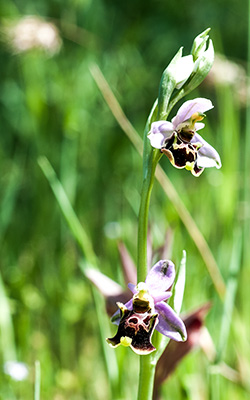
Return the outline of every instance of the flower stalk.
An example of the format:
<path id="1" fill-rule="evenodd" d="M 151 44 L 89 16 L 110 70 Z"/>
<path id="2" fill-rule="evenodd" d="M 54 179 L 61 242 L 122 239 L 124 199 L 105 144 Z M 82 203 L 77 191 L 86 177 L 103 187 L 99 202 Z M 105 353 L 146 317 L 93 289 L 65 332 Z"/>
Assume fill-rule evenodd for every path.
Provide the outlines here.
<path id="1" fill-rule="evenodd" d="M 162 155 L 158 149 L 154 149 L 150 148 L 147 155 L 147 159 L 144 177 L 142 186 L 138 225 L 138 238 L 137 273 L 137 282 L 145 281 L 148 269 L 147 266 L 147 241 L 148 221 L 149 207 L 151 194 L 153 186 L 155 171 L 158 162 Z"/>
<path id="2" fill-rule="evenodd" d="M 154 383 L 155 372 L 157 361 L 155 357 L 155 353 L 153 353 L 146 356 L 140 356 L 140 368 L 139 383 L 138 396 L 138 400 L 150 400 L 152 399 Z"/>
<path id="3" fill-rule="evenodd" d="M 148 225 L 149 207 L 155 172 L 157 164 L 162 155 L 158 149 L 152 148 L 147 137 L 148 132 L 148 128 L 157 118 L 158 106 L 157 101 L 153 107 L 147 122 L 144 135 L 143 162 L 143 180 L 141 194 L 141 198 L 138 221 L 138 240 L 137 247 L 138 251 L 137 256 L 137 282 L 145 281 L 148 269 L 147 264 L 147 239 Z M 156 353 L 157 352 L 146 355 L 148 356 L 140 356 L 140 367 L 138 393 L 138 400 L 151 400 L 153 395 L 154 383 L 157 360 Z M 158 337 L 161 335 L 156 332 L 154 336 Z"/>

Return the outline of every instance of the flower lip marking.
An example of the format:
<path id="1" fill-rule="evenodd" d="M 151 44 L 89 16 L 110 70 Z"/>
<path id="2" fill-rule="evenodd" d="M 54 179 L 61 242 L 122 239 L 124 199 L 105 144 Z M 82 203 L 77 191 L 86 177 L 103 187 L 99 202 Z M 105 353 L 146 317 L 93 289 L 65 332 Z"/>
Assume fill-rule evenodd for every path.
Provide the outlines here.
<path id="1" fill-rule="evenodd" d="M 118 303 L 119 309 L 120 307 L 121 316 L 118 328 L 116 335 L 112 338 L 107 339 L 107 341 L 112 347 L 116 347 L 120 345 L 124 345 L 131 348 L 135 353 L 140 354 L 148 354 L 155 350 L 155 349 L 151 342 L 151 338 L 154 328 L 158 321 L 158 314 L 144 313 L 137 313 L 132 310 L 127 309 L 125 305 Z"/>

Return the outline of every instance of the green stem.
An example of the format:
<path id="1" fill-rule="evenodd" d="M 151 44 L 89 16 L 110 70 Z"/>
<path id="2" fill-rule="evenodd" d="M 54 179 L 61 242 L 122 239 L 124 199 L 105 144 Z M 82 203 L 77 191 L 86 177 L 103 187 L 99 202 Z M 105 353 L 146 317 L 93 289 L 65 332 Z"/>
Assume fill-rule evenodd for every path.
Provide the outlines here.
<path id="1" fill-rule="evenodd" d="M 139 210 L 138 233 L 138 258 L 137 281 L 140 282 L 145 281 L 148 269 L 147 266 L 147 241 L 148 219 L 150 199 L 153 186 L 155 171 L 158 162 L 161 157 L 161 154 L 159 150 L 150 148 L 146 145 L 144 147 L 144 177 L 142 186 L 140 210 Z M 138 395 L 138 400 L 148 400 L 152 399 L 154 381 L 155 369 L 157 360 L 156 359 L 155 354 L 144 356 L 140 356 L 140 371 Z"/>
<path id="2" fill-rule="evenodd" d="M 35 385 L 34 396 L 34 400 L 40 400 L 40 395 L 41 377 L 41 370 L 40 363 L 41 362 L 37 361 L 35 363 Z"/>
<path id="3" fill-rule="evenodd" d="M 151 355 L 144 356 L 140 356 L 140 372 L 139 383 L 138 400 L 152 400 L 153 389 L 154 385 L 154 380 L 156 364 L 156 361 L 154 356 L 150 354 Z"/>
<path id="4" fill-rule="evenodd" d="M 153 186 L 155 171 L 158 162 L 162 155 L 158 149 L 153 149 L 150 144 L 147 137 L 150 125 L 157 117 L 157 111 L 158 107 L 156 101 L 153 106 L 146 125 L 144 135 L 143 164 L 143 180 L 141 194 L 141 199 L 138 223 L 138 243 L 137 266 L 137 282 L 144 282 L 146 278 L 148 269 L 147 266 L 147 243 L 148 221 L 150 199 Z M 154 353 L 146 356 L 140 356 L 140 370 L 138 394 L 138 400 L 151 400 L 153 392 L 155 369 L 157 360 Z"/>
<path id="5" fill-rule="evenodd" d="M 144 177 L 142 187 L 141 196 L 141 200 L 139 213 L 138 230 L 138 244 L 137 275 L 137 282 L 144 282 L 147 274 L 147 239 L 148 221 L 149 207 L 151 194 L 153 186 L 155 171 L 158 162 L 161 156 L 159 150 L 151 148 L 147 156 L 145 166 Z"/>
<path id="6" fill-rule="evenodd" d="M 250 137 L 249 133 L 250 129 L 250 101 L 249 96 L 247 97 L 246 118 L 245 142 L 244 145 L 245 155 L 244 176 L 244 187 L 243 191 L 244 201 L 245 205 L 249 204 L 250 198 L 249 174 L 250 162 L 249 158 L 250 142 Z M 249 218 L 247 214 L 247 208 L 246 213 L 244 220 L 243 229 L 244 239 L 243 244 L 244 242 L 243 252 L 244 262 L 248 263 L 249 255 Z M 250 13 L 249 15 L 250 7 L 250 1 L 248 1 L 248 59 L 248 71 L 247 69 L 248 76 L 248 80 L 250 75 Z"/>
<path id="7" fill-rule="evenodd" d="M 144 132 L 143 160 L 143 180 L 141 194 L 141 198 L 139 214 L 138 221 L 138 238 L 137 247 L 138 251 L 137 256 L 137 282 L 145 281 L 147 273 L 147 241 L 148 219 L 150 199 L 153 186 L 155 171 L 157 164 L 160 159 L 162 155 L 158 149 L 153 149 L 151 146 L 147 137 L 151 124 L 157 119 L 158 109 L 158 99 L 154 103 L 147 121 Z"/>

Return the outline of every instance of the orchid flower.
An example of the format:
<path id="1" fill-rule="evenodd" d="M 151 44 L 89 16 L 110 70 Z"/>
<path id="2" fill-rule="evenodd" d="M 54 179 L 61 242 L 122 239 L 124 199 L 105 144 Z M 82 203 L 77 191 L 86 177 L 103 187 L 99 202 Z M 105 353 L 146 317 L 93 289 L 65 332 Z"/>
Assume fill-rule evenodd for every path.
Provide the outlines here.
<path id="1" fill-rule="evenodd" d="M 106 340 L 112 347 L 116 347 L 120 345 L 130 346 L 133 351 L 138 354 L 148 354 L 155 350 L 151 342 L 151 338 L 154 328 L 164 335 L 176 341 L 186 341 L 187 335 L 185 325 L 179 317 L 165 301 L 170 298 L 172 294 L 169 290 L 173 283 L 175 278 L 175 266 L 170 260 L 161 260 L 152 267 L 147 276 L 145 282 L 141 282 L 136 285 L 128 284 L 129 289 L 133 292 L 133 297 L 125 305 L 121 303 L 117 302 L 119 309 L 112 317 L 112 322 L 119 325 L 116 335 L 112 338 Z"/>
<path id="2" fill-rule="evenodd" d="M 206 126 L 201 122 L 206 115 L 203 113 L 213 108 L 212 102 L 204 98 L 197 98 L 186 102 L 181 106 L 176 115 L 171 122 L 167 121 L 157 121 L 152 123 L 148 137 L 152 147 L 159 149 L 167 156 L 172 164 L 177 168 L 185 168 L 190 171 L 194 176 L 198 176 L 203 172 L 204 168 L 211 167 L 215 167 L 219 169 L 221 165 L 220 157 L 216 150 L 203 139 L 197 132 Z"/>

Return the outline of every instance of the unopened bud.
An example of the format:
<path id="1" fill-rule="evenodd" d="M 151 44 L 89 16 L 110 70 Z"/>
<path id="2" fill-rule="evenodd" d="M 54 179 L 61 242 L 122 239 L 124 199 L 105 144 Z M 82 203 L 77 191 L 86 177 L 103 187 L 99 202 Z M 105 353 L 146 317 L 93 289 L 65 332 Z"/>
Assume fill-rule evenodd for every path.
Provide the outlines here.
<path id="1" fill-rule="evenodd" d="M 194 67 L 193 56 L 191 55 L 186 56 L 182 56 L 182 48 L 180 48 L 178 52 L 164 71 L 161 80 L 159 90 L 158 104 L 159 110 L 159 115 L 164 114 L 165 110 L 166 112 L 167 105 L 174 90 L 175 89 L 180 89 L 185 83 L 189 78 L 193 71 Z"/>
<path id="2" fill-rule="evenodd" d="M 200 34 L 194 39 L 191 51 L 194 61 L 196 61 L 204 52 L 206 48 L 209 37 L 208 33 L 210 30 L 210 28 L 207 28 L 205 31 Z"/>

